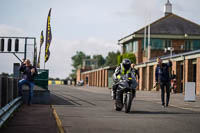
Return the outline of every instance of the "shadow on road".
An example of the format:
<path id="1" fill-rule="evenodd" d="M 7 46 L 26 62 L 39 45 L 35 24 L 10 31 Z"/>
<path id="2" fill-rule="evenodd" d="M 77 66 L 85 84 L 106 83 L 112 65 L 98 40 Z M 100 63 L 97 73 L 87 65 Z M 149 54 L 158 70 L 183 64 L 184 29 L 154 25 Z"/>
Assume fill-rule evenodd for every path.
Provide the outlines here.
<path id="1" fill-rule="evenodd" d="M 50 96 L 50 103 L 53 105 L 74 105 L 74 104 L 70 102 L 65 99 L 64 99 L 61 97 L 55 95 L 51 93 Z"/>
<path id="2" fill-rule="evenodd" d="M 192 113 L 188 113 L 178 112 L 174 112 L 160 111 L 131 111 L 128 113 L 133 114 L 173 114 L 171 115 L 176 114 L 174 115 L 181 114 L 194 114 Z"/>

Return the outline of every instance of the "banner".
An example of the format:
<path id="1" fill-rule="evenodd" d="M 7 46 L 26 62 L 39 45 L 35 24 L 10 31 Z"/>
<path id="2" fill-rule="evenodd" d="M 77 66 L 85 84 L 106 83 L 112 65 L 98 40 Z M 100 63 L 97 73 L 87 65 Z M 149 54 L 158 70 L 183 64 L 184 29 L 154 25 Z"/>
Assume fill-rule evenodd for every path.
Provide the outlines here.
<path id="1" fill-rule="evenodd" d="M 49 13 L 47 19 L 46 35 L 45 50 L 45 64 L 47 62 L 50 56 L 50 52 L 49 49 L 52 38 L 51 30 L 50 21 L 51 12 L 51 8 L 50 7 Z"/>
<path id="2" fill-rule="evenodd" d="M 44 41 L 43 31 L 41 31 L 40 42 L 40 47 L 39 51 L 38 60 L 37 67 L 40 68 L 40 60 L 41 48 Z"/>

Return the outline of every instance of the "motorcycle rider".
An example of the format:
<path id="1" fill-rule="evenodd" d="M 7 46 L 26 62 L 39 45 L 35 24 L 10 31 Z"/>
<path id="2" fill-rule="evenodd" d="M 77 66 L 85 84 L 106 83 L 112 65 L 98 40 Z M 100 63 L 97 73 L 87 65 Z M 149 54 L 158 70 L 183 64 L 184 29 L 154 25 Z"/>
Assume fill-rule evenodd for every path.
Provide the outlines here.
<path id="1" fill-rule="evenodd" d="M 121 78 L 121 76 L 126 74 L 132 72 L 131 69 L 131 61 L 129 59 L 125 58 L 126 59 L 123 59 L 122 63 L 116 68 L 114 73 L 113 76 L 114 83 L 112 88 L 113 94 L 113 99 L 116 99 L 116 96 L 117 84 Z"/>

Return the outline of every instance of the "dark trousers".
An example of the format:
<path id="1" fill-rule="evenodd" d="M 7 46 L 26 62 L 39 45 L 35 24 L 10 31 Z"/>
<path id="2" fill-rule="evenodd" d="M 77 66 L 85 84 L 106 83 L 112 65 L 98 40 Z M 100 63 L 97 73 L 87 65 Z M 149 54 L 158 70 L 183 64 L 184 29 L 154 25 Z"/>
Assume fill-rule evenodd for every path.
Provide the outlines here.
<path id="1" fill-rule="evenodd" d="M 170 97 L 170 82 L 165 82 L 167 83 L 160 83 L 161 93 L 161 97 L 162 105 L 165 105 L 165 87 L 166 89 L 166 95 L 167 93 L 166 102 L 166 106 L 168 106 Z"/>
<path id="2" fill-rule="evenodd" d="M 29 86 L 29 91 L 28 104 L 31 104 L 32 103 L 33 93 L 34 83 L 26 80 L 25 79 L 21 79 L 23 80 L 20 80 L 18 84 L 19 90 L 19 94 L 21 97 L 22 93 L 22 87 L 25 83 L 26 84 Z"/>

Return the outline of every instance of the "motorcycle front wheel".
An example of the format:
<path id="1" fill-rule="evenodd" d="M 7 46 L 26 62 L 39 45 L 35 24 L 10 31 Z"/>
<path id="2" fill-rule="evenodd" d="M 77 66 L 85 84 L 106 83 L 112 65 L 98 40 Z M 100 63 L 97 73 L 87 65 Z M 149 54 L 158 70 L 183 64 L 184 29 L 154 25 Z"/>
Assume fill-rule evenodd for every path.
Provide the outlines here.
<path id="1" fill-rule="evenodd" d="M 119 102 L 118 104 L 116 100 L 114 106 L 114 107 L 116 111 L 121 111 L 123 107 L 124 106 L 119 106 Z"/>
<path id="2" fill-rule="evenodd" d="M 127 92 L 126 97 L 124 102 L 125 108 L 125 113 L 129 113 L 131 108 L 132 103 L 133 95 L 131 92 Z"/>

